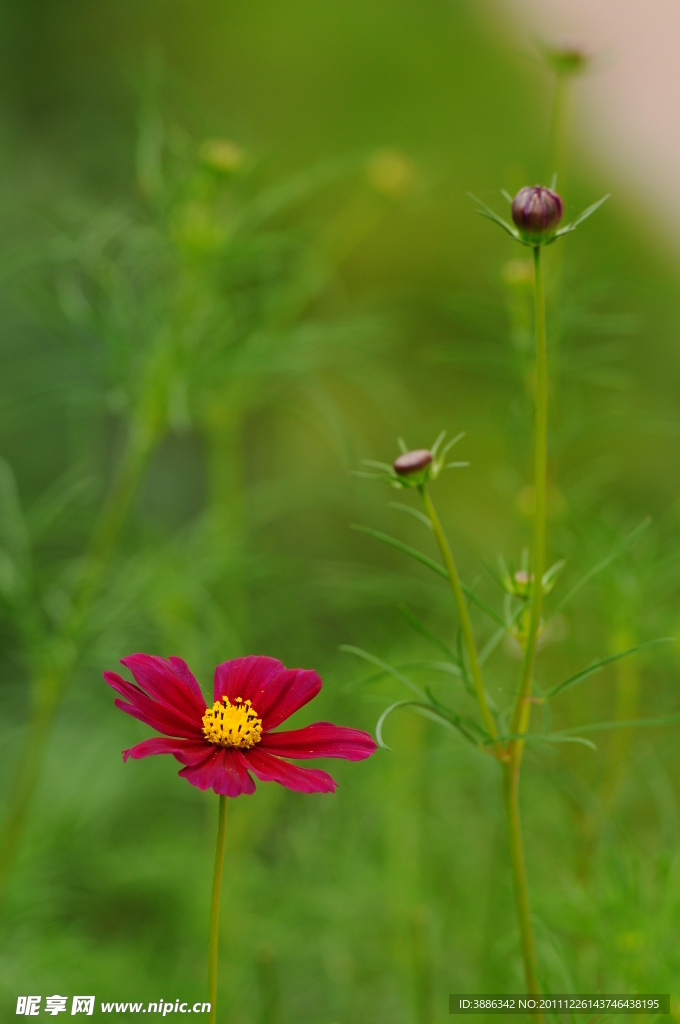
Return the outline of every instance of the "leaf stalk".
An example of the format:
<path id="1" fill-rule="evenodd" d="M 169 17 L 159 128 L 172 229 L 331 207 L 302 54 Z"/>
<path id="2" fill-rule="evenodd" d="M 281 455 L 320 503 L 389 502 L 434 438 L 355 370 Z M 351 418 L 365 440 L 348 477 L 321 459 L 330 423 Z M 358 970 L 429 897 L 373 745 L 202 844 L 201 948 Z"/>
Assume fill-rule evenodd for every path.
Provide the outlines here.
<path id="1" fill-rule="evenodd" d="M 419 489 L 426 513 L 431 524 L 446 569 L 457 610 L 459 622 L 471 672 L 473 686 L 484 726 L 490 738 L 496 742 L 498 734 L 497 726 L 489 708 L 471 623 L 468 610 L 457 569 L 449 543 L 426 487 L 422 485 Z M 496 756 L 501 756 L 502 752 L 500 743 L 494 742 Z"/>

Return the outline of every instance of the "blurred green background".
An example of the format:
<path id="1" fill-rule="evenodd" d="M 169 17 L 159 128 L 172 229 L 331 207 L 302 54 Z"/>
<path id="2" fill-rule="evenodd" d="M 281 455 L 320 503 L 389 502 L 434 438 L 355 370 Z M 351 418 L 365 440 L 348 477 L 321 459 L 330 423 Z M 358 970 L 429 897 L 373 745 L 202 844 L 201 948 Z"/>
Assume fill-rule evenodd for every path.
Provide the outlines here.
<path id="1" fill-rule="evenodd" d="M 19 994 L 92 993 L 100 1000 L 202 999 L 205 985 L 208 912 L 217 800 L 179 781 L 169 757 L 122 765 L 120 751 L 149 733 L 115 708 L 100 673 L 134 650 L 185 657 L 208 693 L 215 663 L 251 651 L 319 669 L 326 687 L 296 725 L 324 718 L 370 730 L 399 687 L 337 649 L 353 643 L 394 664 L 437 656 L 398 612 L 401 601 L 451 640 L 455 629 L 448 590 L 425 570 L 347 527 L 366 522 L 435 553 L 419 524 L 389 507 L 390 491 L 350 475 L 363 458 L 393 460 L 400 434 L 414 447 L 429 445 L 441 429 L 468 432 L 456 451 L 472 465 L 440 480 L 433 493 L 467 579 L 496 608 L 502 600 L 483 564 L 502 552 L 517 563 L 531 533 L 526 511 L 531 473 L 530 309 L 511 240 L 474 215 L 468 189 L 502 211 L 500 191 L 545 179 L 553 77 L 509 43 L 507 27 L 472 3 L 419 0 L 204 2 L 5 0 L 2 9 L 0 333 L 0 530 L 2 795 L 9 808 L 32 701 L 56 678 L 55 726 L 38 739 L 40 777 L 8 885 L 0 926 L 0 997 L 8 1020 Z M 497 766 L 430 722 L 402 714 L 385 727 L 390 747 L 363 764 L 326 764 L 340 784 L 335 797 L 301 796 L 269 784 L 230 804 L 220 947 L 219 1019 L 230 1024 L 430 1024 L 447 1019 L 449 991 L 521 991 L 522 973 L 505 847 Z M 596 658 L 649 638 L 677 633 L 679 320 L 676 259 L 631 204 L 616 194 L 595 218 L 549 253 L 549 338 L 552 372 L 550 553 L 567 560 L 558 597 L 648 514 L 653 525 L 562 614 L 540 661 L 540 681 L 556 683 Z M 530 755 L 523 781 L 525 840 L 542 975 L 552 991 L 669 991 L 680 996 L 680 855 L 678 731 L 672 728 L 605 734 L 596 753 L 580 747 Z M 678 710 L 677 654 L 670 644 L 597 675 L 554 705 L 559 726 Z M 611 188 L 586 156 L 573 155 L 559 177 L 570 216 Z M 519 665 L 506 644 L 489 661 L 490 685 L 504 702 Z M 241 151 L 200 148 L 215 138 L 233 140 Z M 463 698 L 438 681 L 447 701 Z"/>

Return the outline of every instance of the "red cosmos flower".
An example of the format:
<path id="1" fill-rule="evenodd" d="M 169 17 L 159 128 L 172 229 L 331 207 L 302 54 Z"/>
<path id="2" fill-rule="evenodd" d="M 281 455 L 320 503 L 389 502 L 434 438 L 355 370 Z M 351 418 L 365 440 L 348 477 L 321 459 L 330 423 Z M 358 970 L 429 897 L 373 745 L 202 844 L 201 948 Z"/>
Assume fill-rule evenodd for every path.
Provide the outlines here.
<path id="1" fill-rule="evenodd" d="M 271 732 L 319 693 L 323 684 L 315 670 L 286 669 L 279 660 L 262 656 L 250 656 L 219 664 L 214 671 L 214 705 L 208 709 L 197 682 L 183 659 L 134 654 L 120 661 L 131 671 L 137 685 L 128 682 L 115 672 L 104 672 L 105 681 L 126 700 L 115 699 L 116 706 L 166 735 L 150 738 L 123 752 L 124 760 L 169 752 L 185 767 L 178 774 L 202 790 L 212 789 L 218 794 L 233 797 L 256 790 L 250 771 L 261 781 L 275 781 L 290 789 L 306 793 L 335 791 L 335 781 L 323 770 L 298 767 L 283 758 L 339 757 L 355 761 L 369 757 L 377 747 L 370 735 L 362 731 L 320 722 L 293 731 Z"/>

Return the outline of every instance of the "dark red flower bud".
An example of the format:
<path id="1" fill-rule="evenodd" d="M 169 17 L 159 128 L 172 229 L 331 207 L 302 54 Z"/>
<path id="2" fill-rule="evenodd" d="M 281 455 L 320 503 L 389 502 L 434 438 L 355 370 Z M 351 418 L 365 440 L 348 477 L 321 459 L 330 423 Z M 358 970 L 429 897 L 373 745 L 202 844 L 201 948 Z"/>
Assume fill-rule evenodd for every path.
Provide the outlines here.
<path id="1" fill-rule="evenodd" d="M 553 237 L 564 213 L 563 201 L 558 194 L 550 189 L 540 186 L 522 188 L 516 195 L 512 203 L 512 218 L 523 239 L 535 245 L 548 241 Z"/>
<path id="2" fill-rule="evenodd" d="M 593 54 L 583 46 L 578 43 L 563 40 L 560 44 L 542 46 L 543 57 L 558 75 L 577 75 L 587 71 L 593 60 Z"/>
<path id="3" fill-rule="evenodd" d="M 393 467 L 396 473 L 401 476 L 407 476 L 423 471 L 432 461 L 432 455 L 430 451 L 425 449 L 411 451 L 403 454 L 397 458 L 393 464 Z"/>

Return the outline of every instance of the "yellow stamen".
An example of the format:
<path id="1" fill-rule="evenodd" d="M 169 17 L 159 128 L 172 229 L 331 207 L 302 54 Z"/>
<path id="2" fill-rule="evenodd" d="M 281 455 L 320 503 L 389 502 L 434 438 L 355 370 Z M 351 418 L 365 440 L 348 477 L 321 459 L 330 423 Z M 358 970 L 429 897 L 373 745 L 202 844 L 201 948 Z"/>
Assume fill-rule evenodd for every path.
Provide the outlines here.
<path id="1" fill-rule="evenodd" d="M 203 732 L 206 739 L 211 743 L 223 746 L 249 749 L 260 741 L 262 732 L 262 722 L 253 709 L 250 700 L 243 701 L 241 697 L 237 697 L 233 705 L 225 695 L 221 701 L 215 702 L 212 709 L 207 709 L 203 717 Z"/>

